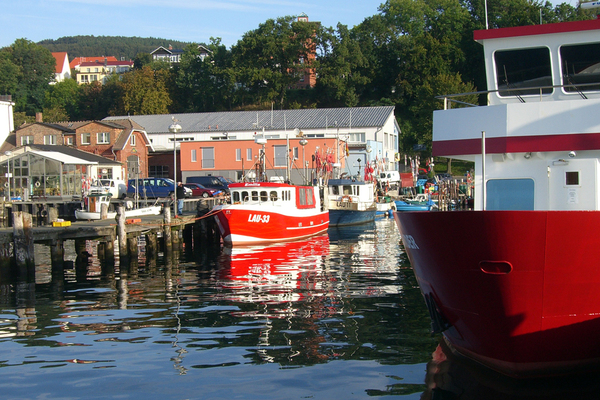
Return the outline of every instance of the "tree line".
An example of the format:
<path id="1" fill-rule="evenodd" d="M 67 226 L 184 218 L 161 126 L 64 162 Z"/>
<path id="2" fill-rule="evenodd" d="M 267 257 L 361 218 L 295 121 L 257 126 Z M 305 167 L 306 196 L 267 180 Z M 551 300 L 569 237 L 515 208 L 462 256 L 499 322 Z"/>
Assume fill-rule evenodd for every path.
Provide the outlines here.
<path id="1" fill-rule="evenodd" d="M 526 0 L 487 0 L 487 19 L 484 0 L 388 0 L 380 6 L 377 13 L 351 29 L 344 25 L 326 27 L 314 22 L 300 22 L 291 16 L 270 19 L 248 32 L 228 50 L 218 38 L 212 38 L 206 46 L 211 52 L 210 57 L 201 57 L 197 44 L 187 44 L 179 65 L 172 66 L 163 62 L 153 62 L 149 53 L 141 52 L 135 56 L 135 69 L 122 75 L 112 75 L 104 85 L 96 82 L 79 86 L 73 79 L 48 86 L 53 77 L 54 59 L 46 48 L 23 39 L 0 51 L 0 93 L 13 95 L 17 113 L 15 124 L 43 110 L 45 121 L 96 120 L 111 115 L 131 115 L 265 109 L 313 108 L 394 105 L 401 130 L 400 151 L 410 152 L 415 144 L 431 145 L 432 112 L 442 105 L 434 96 L 452 93 L 466 93 L 486 89 L 482 47 L 473 41 L 473 31 L 489 25 L 489 29 L 595 18 L 593 12 L 563 3 L 555 7 L 548 1 Z M 308 68 L 318 76 L 315 87 L 308 89 L 293 88 Z M 477 97 L 471 96 L 463 100 L 477 103 Z"/>

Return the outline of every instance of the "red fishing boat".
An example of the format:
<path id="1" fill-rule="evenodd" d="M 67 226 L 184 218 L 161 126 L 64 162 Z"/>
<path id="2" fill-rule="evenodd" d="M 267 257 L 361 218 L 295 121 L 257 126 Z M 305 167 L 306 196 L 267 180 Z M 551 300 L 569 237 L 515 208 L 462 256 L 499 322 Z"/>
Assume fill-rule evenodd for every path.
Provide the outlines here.
<path id="1" fill-rule="evenodd" d="M 484 45 L 488 89 L 486 105 L 451 109 L 455 96 L 443 96 L 444 109 L 434 112 L 433 137 L 433 155 L 473 161 L 475 166 L 475 211 L 401 212 L 394 213 L 405 248 L 430 312 L 434 331 L 440 332 L 453 351 L 507 375 L 526 376 L 568 373 L 600 364 L 600 346 L 597 337 L 600 332 L 600 268 L 595 264 L 600 257 L 600 242 L 596 233 L 600 220 L 600 20 L 581 21 L 480 31 L 474 33 L 474 39 Z"/>
<path id="2" fill-rule="evenodd" d="M 312 236 L 326 231 L 329 225 L 329 213 L 322 206 L 318 187 L 308 186 L 298 186 L 284 183 L 262 182 L 229 184 L 230 196 L 230 203 L 217 206 L 213 209 L 224 243 L 230 245 L 244 245 L 295 240 Z"/>

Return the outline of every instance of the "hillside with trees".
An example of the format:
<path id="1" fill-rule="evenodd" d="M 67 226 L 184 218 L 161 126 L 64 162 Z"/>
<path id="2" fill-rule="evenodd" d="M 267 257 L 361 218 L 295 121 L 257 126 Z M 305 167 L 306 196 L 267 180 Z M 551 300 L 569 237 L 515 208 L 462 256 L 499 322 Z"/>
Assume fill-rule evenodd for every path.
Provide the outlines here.
<path id="1" fill-rule="evenodd" d="M 486 89 L 481 46 L 473 41 L 473 30 L 485 29 L 487 19 L 490 29 L 548 23 L 596 18 L 593 12 L 563 3 L 555 7 L 548 1 L 530 0 L 487 0 L 488 14 L 486 19 L 483 0 L 386 0 L 378 14 L 365 18 L 361 24 L 352 28 L 339 24 L 334 28 L 308 22 L 300 22 L 291 16 L 268 20 L 246 34 L 228 50 L 218 38 L 212 38 L 207 47 L 212 52 L 208 58 L 200 57 L 198 46 L 173 42 L 169 43 L 185 50 L 179 65 L 171 66 L 163 62 L 152 62 L 148 53 L 160 45 L 170 44 L 158 39 L 128 41 L 118 37 L 97 46 L 99 38 L 89 37 L 71 38 L 75 43 L 69 44 L 65 37 L 64 47 L 48 47 L 51 43 L 35 44 L 21 38 L 10 46 L 0 50 L 0 94 L 11 94 L 16 102 L 16 124 L 37 111 L 43 111 L 45 121 L 78 120 L 98 120 L 110 115 L 206 112 L 236 110 L 345 107 L 383 105 L 394 105 L 401 130 L 399 151 L 410 153 L 416 143 L 431 149 L 432 113 L 443 105 L 435 96 L 452 93 L 466 93 Z M 68 51 L 69 56 L 110 55 L 135 59 L 135 68 L 126 74 L 112 77 L 102 85 L 98 82 L 78 86 L 72 79 L 49 86 L 48 66 L 54 62 L 49 51 Z M 316 85 L 309 89 L 294 89 L 294 82 L 298 82 L 308 67 L 317 75 Z M 478 98 L 472 94 L 460 100 L 477 104 Z M 309 46 L 317 57 L 306 57 Z"/>
<path id="2" fill-rule="evenodd" d="M 191 43 L 155 38 L 127 37 L 115 36 L 90 36 L 78 36 L 62 37 L 56 40 L 48 39 L 36 43 L 52 52 L 67 52 L 70 58 L 81 57 L 104 56 L 115 56 L 117 59 L 132 60 L 140 53 L 149 53 L 161 46 L 166 48 L 170 45 L 176 49 L 182 49 Z"/>

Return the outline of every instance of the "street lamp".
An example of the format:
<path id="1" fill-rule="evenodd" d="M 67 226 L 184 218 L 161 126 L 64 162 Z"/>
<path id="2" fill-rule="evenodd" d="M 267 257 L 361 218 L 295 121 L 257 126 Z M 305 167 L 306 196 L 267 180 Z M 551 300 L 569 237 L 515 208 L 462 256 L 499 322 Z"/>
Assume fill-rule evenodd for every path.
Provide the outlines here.
<path id="1" fill-rule="evenodd" d="M 307 145 L 308 141 L 305 139 L 301 139 L 300 142 L 299 142 L 302 147 L 303 159 L 303 170 L 304 168 L 303 175 L 303 184 L 306 184 L 306 173 L 305 154 L 305 146 Z"/>
<path id="2" fill-rule="evenodd" d="M 173 133 L 173 144 L 174 148 L 173 152 L 174 160 L 174 171 L 173 175 L 174 185 L 174 216 L 177 216 L 177 171 L 176 148 L 176 134 L 182 131 L 182 127 L 178 124 L 178 120 L 173 117 L 172 118 L 173 123 L 168 127 L 169 132 Z"/>

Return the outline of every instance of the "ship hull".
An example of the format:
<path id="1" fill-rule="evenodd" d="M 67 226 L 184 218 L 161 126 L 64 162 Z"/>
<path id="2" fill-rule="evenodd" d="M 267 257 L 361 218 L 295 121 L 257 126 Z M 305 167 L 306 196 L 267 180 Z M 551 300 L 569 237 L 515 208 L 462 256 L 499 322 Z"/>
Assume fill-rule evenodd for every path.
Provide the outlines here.
<path id="1" fill-rule="evenodd" d="M 600 364 L 600 345 L 596 337 L 600 331 L 600 268 L 596 265 L 600 257 L 600 243 L 595 233 L 600 223 L 600 211 L 458 211 L 453 212 L 395 212 L 394 217 L 400 230 L 404 246 L 431 314 L 433 330 L 443 331 L 444 338 L 455 351 L 502 373 L 512 376 L 528 376 L 570 372 Z"/>
<path id="2" fill-rule="evenodd" d="M 329 216 L 327 211 L 310 213 L 298 213 L 294 215 L 293 213 L 276 212 L 265 207 L 251 207 L 228 205 L 215 208 L 216 213 L 215 217 L 225 244 L 230 245 L 248 245 L 264 243 L 273 243 L 283 241 L 296 240 L 309 237 L 327 231 L 329 224 Z"/>

